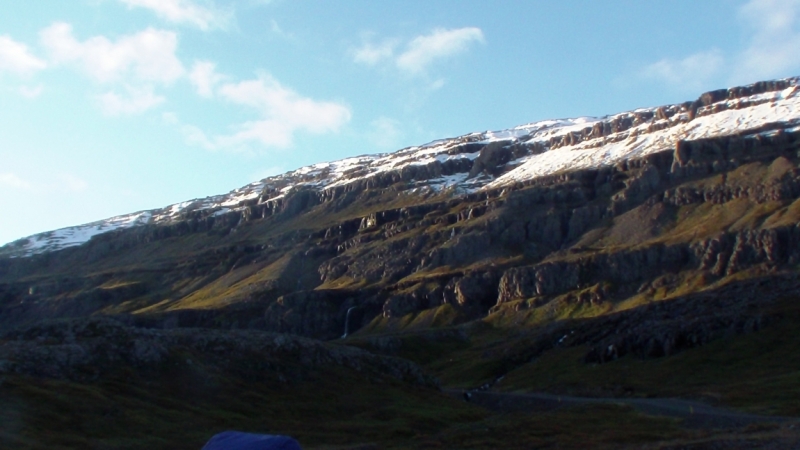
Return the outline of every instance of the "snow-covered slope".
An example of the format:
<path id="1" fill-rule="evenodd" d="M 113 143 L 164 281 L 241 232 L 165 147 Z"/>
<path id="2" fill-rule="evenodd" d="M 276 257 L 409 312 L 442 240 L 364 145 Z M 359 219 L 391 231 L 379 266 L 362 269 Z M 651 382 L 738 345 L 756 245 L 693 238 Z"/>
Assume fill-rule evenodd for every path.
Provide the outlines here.
<path id="1" fill-rule="evenodd" d="M 179 220 L 189 212 L 205 211 L 211 214 L 221 214 L 245 208 L 245 204 L 260 203 L 279 200 L 292 190 L 303 187 L 320 190 L 330 189 L 393 174 L 413 173 L 414 177 L 402 176 L 409 189 L 436 191 L 449 188 L 454 195 L 494 188 L 564 171 L 600 166 L 673 148 L 678 140 L 692 140 L 749 132 L 773 132 L 778 129 L 793 130 L 800 125 L 800 77 L 705 93 L 698 101 L 653 108 L 645 108 L 609 116 L 540 121 L 505 130 L 475 133 L 400 150 L 393 153 L 366 155 L 317 164 L 255 182 L 225 194 L 171 205 L 164 208 L 125 215 L 87 224 L 34 235 L 0 248 L 0 254 L 26 256 L 82 244 L 97 234 L 147 224 L 169 223 Z M 490 173 L 471 171 L 473 163 L 490 144 L 515 147 L 514 158 Z"/>

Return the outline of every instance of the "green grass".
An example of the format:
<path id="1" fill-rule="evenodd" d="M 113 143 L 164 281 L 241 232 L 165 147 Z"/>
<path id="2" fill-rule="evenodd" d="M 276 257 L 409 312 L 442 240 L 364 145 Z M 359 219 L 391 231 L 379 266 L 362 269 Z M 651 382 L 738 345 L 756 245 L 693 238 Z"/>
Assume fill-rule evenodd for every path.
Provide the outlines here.
<path id="1" fill-rule="evenodd" d="M 230 429 L 258 433 L 284 434 L 296 437 L 305 449 L 349 448 L 364 444 L 389 449 L 414 448 L 535 448 L 541 445 L 557 445 L 563 448 L 577 448 L 588 443 L 612 446 L 689 436 L 674 420 L 650 418 L 623 407 L 596 405 L 546 413 L 493 413 L 434 390 L 387 381 L 367 380 L 341 370 L 334 370 L 281 384 L 212 371 L 199 362 L 194 365 L 162 368 L 158 373 L 124 369 L 97 381 L 83 383 L 26 377 L 6 377 L 0 387 L 0 447 L 26 449 L 100 448 L 113 449 L 198 449 L 215 433 Z"/>
<path id="2" fill-rule="evenodd" d="M 431 449 L 435 448 L 458 449 L 492 449 L 496 448 L 511 449 L 560 448 L 572 449 L 595 448 L 612 448 L 689 437 L 692 433 L 680 429 L 677 421 L 668 419 L 648 417 L 637 413 L 630 408 L 616 405 L 594 405 L 571 408 L 547 413 L 515 413 L 495 415 L 477 423 L 454 426 L 431 437 L 415 440 L 413 446 L 406 447 L 398 446 L 389 448 L 408 448 Z"/>
<path id="3" fill-rule="evenodd" d="M 349 448 L 365 443 L 388 449 L 417 448 L 534 448 L 556 445 L 560 448 L 579 448 L 588 444 L 611 447 L 691 436 L 674 420 L 646 417 L 626 407 L 610 405 L 593 405 L 546 413 L 530 414 L 523 413 L 495 414 L 441 393 L 394 384 L 362 382 L 342 385 L 343 379 L 320 379 L 279 387 L 233 379 L 207 379 L 199 386 L 188 381 L 197 376 L 183 373 L 172 379 L 147 380 L 122 376 L 88 384 L 27 378 L 7 378 L 0 390 L 4 407 L 0 411 L 0 446 L 7 448 L 34 449 L 98 448 L 123 449 L 199 449 L 212 434 L 229 429 L 260 433 L 279 433 L 293 436 L 307 449 Z"/>
<path id="4" fill-rule="evenodd" d="M 324 375 L 312 376 L 304 381 L 281 384 L 218 374 L 210 375 L 199 368 L 169 371 L 148 377 L 132 372 L 123 371 L 97 382 L 81 383 L 22 377 L 8 377 L 0 388 L 0 446 L 19 448 L 199 449 L 212 434 L 229 429 L 260 433 L 287 434 L 295 437 L 307 448 L 323 445 L 343 445 L 364 442 L 387 443 L 435 433 L 452 423 L 468 423 L 486 418 L 487 413 L 434 390 L 413 387 L 394 382 L 367 380 L 336 370 L 327 370 Z"/>
<path id="5" fill-rule="evenodd" d="M 786 298 L 759 312 L 771 318 L 762 330 L 748 334 L 723 337 L 707 344 L 669 357 L 646 359 L 630 356 L 601 365 L 584 363 L 583 359 L 590 349 L 582 346 L 547 350 L 530 363 L 525 361 L 542 330 L 541 326 L 511 326 L 488 319 L 441 331 L 461 330 L 462 337 L 458 339 L 441 338 L 437 341 L 425 338 L 425 332 L 420 330 L 373 335 L 371 339 L 390 338 L 398 342 L 388 353 L 397 354 L 421 364 L 440 379 L 445 386 L 461 389 L 477 387 L 502 375 L 507 375 L 495 388 L 508 391 L 545 392 L 593 396 L 683 397 L 702 400 L 755 413 L 800 416 L 800 325 L 800 303 L 797 298 Z M 378 346 L 369 346 L 368 335 L 354 338 L 353 344 L 378 352 L 383 350 Z M 714 286 L 731 281 L 720 279 Z"/>
<path id="6" fill-rule="evenodd" d="M 800 379 L 800 335 L 798 328 L 800 313 L 795 299 L 788 299 L 780 306 L 783 317 L 759 332 L 713 341 L 705 346 L 686 351 L 672 357 L 653 359 L 641 359 L 629 356 L 601 365 L 583 363 L 583 356 L 590 350 L 586 347 L 560 348 L 547 352 L 537 359 L 511 372 L 498 387 L 509 391 L 548 391 L 584 395 L 608 396 L 621 394 L 643 396 L 700 398 L 757 413 L 800 416 Z"/>
<path id="7" fill-rule="evenodd" d="M 402 317 L 396 318 L 388 318 L 381 316 L 377 316 L 368 324 L 359 330 L 356 334 L 362 335 L 407 332 L 412 332 L 416 330 L 423 330 L 448 327 L 466 322 L 468 318 L 463 311 L 449 304 L 445 304 L 438 307 L 423 310 L 418 312 L 410 313 Z"/>

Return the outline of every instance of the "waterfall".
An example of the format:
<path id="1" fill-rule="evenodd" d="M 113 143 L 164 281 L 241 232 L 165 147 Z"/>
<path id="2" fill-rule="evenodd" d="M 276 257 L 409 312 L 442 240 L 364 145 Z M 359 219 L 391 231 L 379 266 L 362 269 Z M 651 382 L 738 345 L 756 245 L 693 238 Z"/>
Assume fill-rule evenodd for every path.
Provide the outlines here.
<path id="1" fill-rule="evenodd" d="M 346 338 L 348 335 L 349 329 L 350 315 L 352 311 L 352 310 L 356 308 L 356 306 L 349 307 L 346 313 L 346 319 L 345 323 L 344 332 L 341 338 Z"/>

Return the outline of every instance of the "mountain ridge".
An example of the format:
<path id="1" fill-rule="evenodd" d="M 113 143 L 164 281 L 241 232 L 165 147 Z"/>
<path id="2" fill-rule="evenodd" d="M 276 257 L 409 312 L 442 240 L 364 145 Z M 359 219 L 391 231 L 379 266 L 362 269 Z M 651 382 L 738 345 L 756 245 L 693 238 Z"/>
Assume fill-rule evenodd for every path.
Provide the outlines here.
<path id="1" fill-rule="evenodd" d="M 28 236 L 0 247 L 0 256 L 23 257 L 80 245 L 97 235 L 117 230 L 146 225 L 175 223 L 193 216 L 215 217 L 232 213 L 247 218 L 255 208 L 264 217 L 268 210 L 282 209 L 287 196 L 304 189 L 316 190 L 321 197 L 334 198 L 360 184 L 367 188 L 403 181 L 408 184 L 403 190 L 431 195 L 448 189 L 455 196 L 498 189 L 559 173 L 588 168 L 596 168 L 674 148 L 679 142 L 738 134 L 767 134 L 785 130 L 791 133 L 800 122 L 800 78 L 793 77 L 707 92 L 694 101 L 651 108 L 645 108 L 597 118 L 586 117 L 539 121 L 504 130 L 471 133 L 453 138 L 439 139 L 423 145 L 404 148 L 395 152 L 358 156 L 336 161 L 316 164 L 254 182 L 224 194 L 184 202 Z"/>

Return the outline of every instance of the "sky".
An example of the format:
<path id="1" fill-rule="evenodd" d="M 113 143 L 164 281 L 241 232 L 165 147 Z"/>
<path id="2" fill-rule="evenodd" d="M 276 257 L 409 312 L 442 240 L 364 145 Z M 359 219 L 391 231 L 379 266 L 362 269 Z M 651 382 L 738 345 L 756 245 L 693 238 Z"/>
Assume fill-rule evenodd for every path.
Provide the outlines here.
<path id="1" fill-rule="evenodd" d="M 800 75 L 800 0 L 681 0 L 654 2 L 635 0 L 518 0 L 380 0 L 42 0 L 32 1 L 0 0 L 0 245 L 36 233 L 226 192 L 258 180 L 314 163 L 394 150 L 473 132 L 502 129 L 545 119 L 602 115 L 694 99 L 705 91 L 769 79 Z"/>

